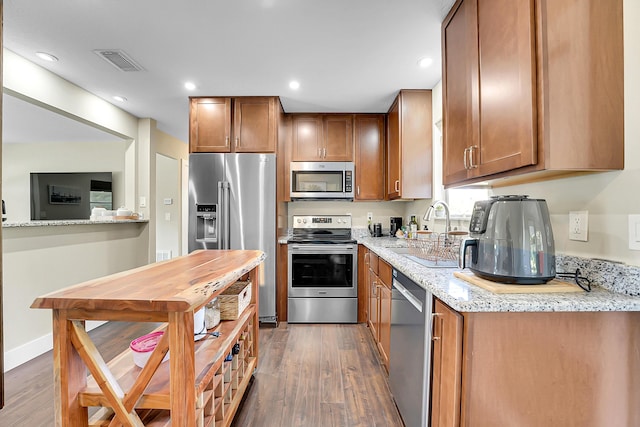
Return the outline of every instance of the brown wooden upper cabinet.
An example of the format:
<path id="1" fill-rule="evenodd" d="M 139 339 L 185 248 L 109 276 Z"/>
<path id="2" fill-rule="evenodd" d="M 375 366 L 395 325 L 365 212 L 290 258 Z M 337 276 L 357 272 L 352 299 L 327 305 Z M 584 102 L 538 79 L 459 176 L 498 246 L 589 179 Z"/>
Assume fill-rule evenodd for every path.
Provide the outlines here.
<path id="1" fill-rule="evenodd" d="M 432 97 L 431 90 L 401 90 L 388 112 L 387 120 L 387 165 L 386 190 L 388 199 L 402 199 L 432 198 Z"/>
<path id="2" fill-rule="evenodd" d="M 458 0 L 442 25 L 443 61 L 443 181 L 446 187 L 530 172 L 537 172 L 530 177 L 551 176 L 578 171 L 622 169 L 624 165 L 623 112 L 623 59 L 622 0 L 602 1 L 544 0 Z M 594 24 L 598 29 L 598 36 L 594 37 Z"/>
<path id="3" fill-rule="evenodd" d="M 190 152 L 248 152 L 271 153 L 276 151 L 279 104 L 278 97 L 192 97 L 190 101 Z"/>
<path id="4" fill-rule="evenodd" d="M 292 161 L 353 161 L 353 115 L 349 114 L 292 114 Z"/>
<path id="5" fill-rule="evenodd" d="M 355 156 L 355 200 L 384 200 L 385 196 L 385 184 L 384 180 L 385 176 L 384 160 L 385 130 L 385 119 L 384 115 L 378 114 L 356 114 L 354 120 Z"/>

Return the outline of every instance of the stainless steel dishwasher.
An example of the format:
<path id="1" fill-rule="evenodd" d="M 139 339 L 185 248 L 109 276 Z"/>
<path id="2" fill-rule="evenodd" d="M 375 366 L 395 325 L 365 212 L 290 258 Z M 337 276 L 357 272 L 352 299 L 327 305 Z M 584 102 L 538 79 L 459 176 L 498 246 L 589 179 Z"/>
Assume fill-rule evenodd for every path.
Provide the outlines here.
<path id="1" fill-rule="evenodd" d="M 429 386 L 430 382 L 432 314 L 432 294 L 427 291 L 400 272 L 393 270 L 391 313 L 390 361 L 389 378 L 391 390 L 406 427 L 425 427 L 429 425 Z"/>

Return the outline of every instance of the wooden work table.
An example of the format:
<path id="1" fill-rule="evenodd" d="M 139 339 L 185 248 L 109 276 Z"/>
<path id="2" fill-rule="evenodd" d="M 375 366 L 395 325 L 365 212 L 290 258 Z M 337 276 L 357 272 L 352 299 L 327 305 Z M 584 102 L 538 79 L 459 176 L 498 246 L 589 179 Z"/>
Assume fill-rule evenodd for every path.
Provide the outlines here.
<path id="1" fill-rule="evenodd" d="M 154 425 L 194 426 L 229 425 L 258 360 L 258 294 L 261 263 L 265 256 L 263 252 L 250 250 L 206 250 L 93 280 L 36 298 L 31 307 L 53 309 L 53 347 L 57 426 L 115 425 L 138 426 L 153 420 Z M 105 320 L 166 323 L 165 334 L 143 369 L 136 367 L 128 349 L 109 363 L 105 362 L 84 329 L 84 320 Z M 219 338 L 208 337 L 194 343 L 194 313 L 231 285 L 241 278 L 249 278 L 252 283 L 251 303 L 236 321 L 221 322 Z M 235 360 L 233 373 L 228 372 L 223 360 L 234 346 L 241 348 L 239 368 Z M 88 406 L 103 406 L 94 421 L 88 419 Z M 170 354 L 168 364 L 161 361 L 169 350 Z M 87 367 L 92 376 L 87 380 Z M 226 379 L 235 374 L 234 380 Z"/>

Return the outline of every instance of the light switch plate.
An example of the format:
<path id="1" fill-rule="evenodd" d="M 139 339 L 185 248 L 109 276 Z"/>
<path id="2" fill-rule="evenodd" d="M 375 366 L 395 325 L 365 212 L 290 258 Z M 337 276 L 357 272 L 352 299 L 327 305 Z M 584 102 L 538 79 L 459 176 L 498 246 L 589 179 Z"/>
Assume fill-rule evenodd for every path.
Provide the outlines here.
<path id="1" fill-rule="evenodd" d="M 172 205 L 173 203 L 173 199 L 171 198 L 164 198 L 163 202 L 165 206 L 166 205 Z"/>
<path id="2" fill-rule="evenodd" d="M 577 241 L 588 241 L 588 211 L 571 211 L 569 214 L 569 239 Z"/>
<path id="3" fill-rule="evenodd" d="M 629 250 L 640 250 L 640 215 L 634 214 L 628 216 L 629 232 Z"/>
<path id="4" fill-rule="evenodd" d="M 146 197 L 144 196 L 140 196 L 139 199 L 139 207 L 141 208 L 145 208 L 146 206 Z"/>

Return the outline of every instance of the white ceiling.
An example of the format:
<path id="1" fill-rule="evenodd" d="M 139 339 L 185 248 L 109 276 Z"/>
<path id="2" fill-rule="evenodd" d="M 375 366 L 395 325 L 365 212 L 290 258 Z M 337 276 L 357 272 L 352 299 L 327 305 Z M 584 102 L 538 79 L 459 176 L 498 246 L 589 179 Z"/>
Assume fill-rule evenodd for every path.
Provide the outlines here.
<path id="1" fill-rule="evenodd" d="M 188 96 L 210 96 L 279 95 L 286 112 L 386 112 L 399 89 L 431 88 L 441 79 L 440 24 L 455 0 L 134 0 L 4 0 L 4 46 L 16 53 L 139 117 L 156 119 L 159 129 L 184 141 L 188 141 Z M 122 49 L 146 70 L 139 72 L 121 72 L 93 53 L 94 49 Z M 45 51 L 59 58 L 59 62 L 49 63 L 35 56 L 36 51 Z M 434 65 L 427 69 L 418 68 L 417 60 L 431 56 Z M 197 89 L 190 93 L 182 86 L 187 79 L 196 83 Z M 298 91 L 290 90 L 287 83 L 295 78 L 302 85 Z M 129 100 L 121 105 L 111 98 L 116 94 Z M 10 124 L 4 122 L 5 135 Z"/>

